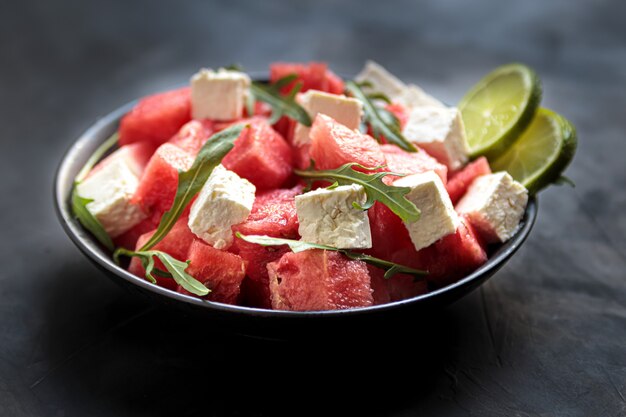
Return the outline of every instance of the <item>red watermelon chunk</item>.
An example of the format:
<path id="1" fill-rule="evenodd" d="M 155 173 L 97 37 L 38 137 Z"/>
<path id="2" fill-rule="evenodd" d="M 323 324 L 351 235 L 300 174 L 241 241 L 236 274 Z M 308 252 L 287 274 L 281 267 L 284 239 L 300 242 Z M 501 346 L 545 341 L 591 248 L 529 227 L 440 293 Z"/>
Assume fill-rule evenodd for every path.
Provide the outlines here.
<path id="1" fill-rule="evenodd" d="M 429 272 L 427 280 L 437 286 L 441 287 L 452 283 L 470 273 L 487 261 L 487 255 L 478 237 L 465 218 L 461 218 L 461 223 L 457 229 L 456 233 L 444 237 L 432 245 L 417 252 L 406 249 L 398 252 L 391 257 L 393 261 L 419 269 L 423 269 Z"/>
<path id="2" fill-rule="evenodd" d="M 368 252 L 375 256 L 414 268 L 428 271 L 427 280 L 437 285 L 443 286 L 453 282 L 476 269 L 486 261 L 487 257 L 484 246 L 465 218 L 461 217 L 461 222 L 455 234 L 448 235 L 426 248 L 416 252 L 410 238 L 408 232 L 401 219 L 385 206 L 377 202 L 368 212 L 372 236 L 373 247 Z"/>
<path id="3" fill-rule="evenodd" d="M 416 281 L 412 276 L 404 274 L 397 274 L 388 279 L 384 278 L 384 270 L 368 265 L 368 269 L 370 274 L 373 293 L 374 304 L 378 305 L 401 300 L 417 296 L 428 292 L 428 288 L 427 281 L 423 279 Z"/>
<path id="4" fill-rule="evenodd" d="M 409 113 L 406 107 L 401 104 L 397 103 L 385 104 L 385 109 L 392 113 L 398 120 L 400 124 L 401 129 L 403 129 L 408 121 Z"/>
<path id="5" fill-rule="evenodd" d="M 407 152 L 395 145 L 381 145 L 380 147 L 385 157 L 388 171 L 403 174 L 413 174 L 426 172 L 432 170 L 440 177 L 445 186 L 447 180 L 447 167 L 439 162 L 422 149 L 418 149 L 418 152 Z M 394 176 L 387 176 L 382 179 L 386 184 L 390 185 L 398 177 Z"/>
<path id="6" fill-rule="evenodd" d="M 204 298 L 213 301 L 230 304 L 237 304 L 239 297 L 241 284 L 245 275 L 246 266 L 244 260 L 237 255 L 217 249 L 200 241 L 196 240 L 191 245 L 188 252 L 187 259 L 191 262 L 186 271 L 212 291 Z M 187 295 L 193 295 L 178 285 L 177 291 Z"/>
<path id="7" fill-rule="evenodd" d="M 377 257 L 390 260 L 393 254 L 399 251 L 414 247 L 407 230 L 401 219 L 396 215 L 386 206 L 380 202 L 376 202 L 368 211 L 372 240 L 372 249 L 366 251 Z"/>
<path id="8" fill-rule="evenodd" d="M 188 226 L 188 216 L 182 216 L 175 224 L 168 234 L 158 243 L 152 249 L 165 252 L 177 259 L 183 261 L 187 260 L 188 252 L 193 242 L 197 239 Z M 145 278 L 145 270 L 139 258 L 134 257 L 131 260 L 128 270 L 135 275 Z M 176 289 L 176 284 L 173 279 L 167 278 L 155 277 L 158 285 L 171 289 Z M 135 250 L 139 250 L 150 238 L 154 234 L 155 229 L 139 237 Z M 164 265 L 157 259 L 155 259 L 155 266 L 160 269 L 166 271 Z"/>
<path id="9" fill-rule="evenodd" d="M 160 216 L 171 207 L 175 196 L 178 185 L 178 174 L 179 170 L 184 171 L 190 168 L 193 163 L 194 157 L 187 152 L 170 143 L 165 143 L 159 147 L 148 163 L 132 201 L 142 206 L 146 212 L 149 212 L 157 216 L 160 220 Z"/>
<path id="10" fill-rule="evenodd" d="M 114 238 L 114 245 L 128 249 L 132 249 L 136 247 L 139 238 L 143 235 L 156 229 L 160 221 L 160 215 L 152 215 L 142 221 L 118 237 Z"/>
<path id="11" fill-rule="evenodd" d="M 297 80 L 281 89 L 281 93 L 286 94 L 292 89 L 296 82 L 301 82 L 302 86 L 301 93 L 311 89 L 337 94 L 343 94 L 345 87 L 341 78 L 329 70 L 326 63 L 318 62 L 311 62 L 307 64 L 301 63 L 294 63 L 278 62 L 270 65 L 270 81 L 273 83 L 286 76 L 294 74 L 298 76 Z"/>
<path id="12" fill-rule="evenodd" d="M 457 171 L 451 173 L 448 183 L 445 185 L 453 204 L 456 204 L 463 196 L 476 177 L 484 175 L 490 174 L 491 170 L 488 161 L 485 157 L 479 157 L 479 158 Z"/>
<path id="13" fill-rule="evenodd" d="M 242 177 L 247 179 L 255 185 L 259 191 L 276 188 L 282 185 L 292 175 L 292 158 L 291 149 L 284 139 L 263 118 L 254 118 L 246 121 L 249 125 L 236 140 L 234 147 L 226 156 L 222 162 L 226 168 L 233 171 Z"/>
<path id="14" fill-rule="evenodd" d="M 311 143 L 310 156 L 315 162 L 316 168 L 321 170 L 337 168 L 347 163 L 354 162 L 372 168 L 385 164 L 385 157 L 378 144 L 374 139 L 355 130 L 350 129 L 326 115 L 320 113 L 316 116 L 310 132 Z"/>
<path id="15" fill-rule="evenodd" d="M 121 119 L 119 131 L 119 145 L 124 145 L 136 142 L 147 142 L 157 146 L 167 141 L 187 122 L 191 119 L 190 88 L 183 88 L 153 95 L 141 99 L 133 109 Z"/>
<path id="16" fill-rule="evenodd" d="M 366 264 L 360 261 L 351 260 L 336 252 L 320 250 L 310 250 L 298 253 L 287 253 L 278 261 L 268 264 L 273 309 L 301 311 L 343 309 L 369 306 L 373 304 L 372 290 L 370 284 L 370 278 Z"/>
<path id="17" fill-rule="evenodd" d="M 294 120 L 286 116 L 282 116 L 272 127 L 290 144 L 292 143 L 293 136 L 295 128 L 297 122 Z"/>
<path id="18" fill-rule="evenodd" d="M 214 125 L 212 121 L 208 120 L 192 120 L 181 127 L 181 128 L 168 142 L 184 150 L 194 157 L 196 156 L 202 147 L 214 131 Z"/>
<path id="19" fill-rule="evenodd" d="M 248 115 L 248 110 L 246 105 L 244 108 L 244 113 L 246 118 L 257 116 L 268 118 L 271 116 L 272 110 L 271 106 L 267 103 L 259 101 L 255 101 L 253 110 L 253 114 Z"/>
<path id="20" fill-rule="evenodd" d="M 100 162 L 90 171 L 89 176 L 106 166 L 114 160 L 120 158 L 124 159 L 126 163 L 136 176 L 140 177 L 143 173 L 148 162 L 155 151 L 155 147 L 149 143 L 132 143 L 134 144 L 124 145 L 108 156 Z"/>
<path id="21" fill-rule="evenodd" d="M 279 189 L 261 193 L 256 198 L 251 212 L 246 222 L 232 227 L 233 231 L 237 231 L 245 235 L 265 235 L 275 237 L 298 239 L 298 222 L 296 213 L 294 197 L 302 192 L 302 186 L 298 186 L 291 189 Z M 240 239 L 236 239 L 231 249 L 244 259 L 248 264 L 246 273 L 251 282 L 245 284 L 242 290 L 245 299 L 248 305 L 270 308 L 269 296 L 269 280 L 267 268 L 268 263 L 276 261 L 284 254 L 289 251 L 287 247 L 266 247 L 246 242 Z"/>

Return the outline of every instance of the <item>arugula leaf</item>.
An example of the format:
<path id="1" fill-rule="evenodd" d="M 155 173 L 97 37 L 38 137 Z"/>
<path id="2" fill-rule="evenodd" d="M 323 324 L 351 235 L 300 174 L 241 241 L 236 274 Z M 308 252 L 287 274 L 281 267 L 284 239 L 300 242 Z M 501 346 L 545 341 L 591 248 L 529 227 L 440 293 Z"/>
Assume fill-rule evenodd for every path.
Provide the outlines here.
<path id="1" fill-rule="evenodd" d="M 88 210 L 87 205 L 93 201 L 92 199 L 84 198 L 79 195 L 77 188 L 80 183 L 85 179 L 91 170 L 101 158 L 117 144 L 118 140 L 117 131 L 101 145 L 96 150 L 91 156 L 76 176 L 74 182 L 71 197 L 71 206 L 73 214 L 80 223 L 86 229 L 104 246 L 111 251 L 115 248 L 111 238 L 96 217 Z"/>
<path id="2" fill-rule="evenodd" d="M 87 230 L 105 247 L 109 250 L 113 250 L 114 246 L 113 241 L 97 218 L 88 210 L 87 205 L 93 201 L 93 199 L 84 198 L 79 195 L 77 189 L 79 182 L 75 182 L 71 197 L 71 203 L 72 211 L 75 217 L 81 224 Z"/>
<path id="3" fill-rule="evenodd" d="M 384 278 L 388 279 L 396 274 L 401 273 L 411 275 L 417 278 L 420 278 L 428 274 L 426 271 L 419 270 L 361 253 L 345 249 L 334 248 L 334 247 L 290 239 L 276 238 L 260 235 L 246 235 L 236 232 L 236 237 L 250 243 L 258 244 L 264 246 L 272 246 L 287 245 L 295 253 L 313 249 L 318 249 L 334 251 L 338 252 L 353 260 L 359 260 L 376 267 L 385 270 Z"/>
<path id="4" fill-rule="evenodd" d="M 358 99 L 363 103 L 364 115 L 365 120 L 370 124 L 373 130 L 374 135 L 378 140 L 383 135 L 388 142 L 390 142 L 409 152 L 417 152 L 417 148 L 403 136 L 396 118 L 389 112 L 374 105 L 371 99 L 380 99 L 380 95 L 369 95 L 364 92 L 358 84 L 352 81 L 347 81 L 346 86 L 347 91 L 354 97 Z M 393 122 L 390 120 L 396 120 Z"/>
<path id="5" fill-rule="evenodd" d="M 404 176 L 403 174 L 388 172 L 374 172 L 369 174 L 354 170 L 354 166 L 371 171 L 379 168 L 368 168 L 356 163 L 349 163 L 333 170 L 315 170 L 314 167 L 304 170 L 293 170 L 297 175 L 310 181 L 317 180 L 324 180 L 333 181 L 334 184 L 343 185 L 358 184 L 364 187 L 367 197 L 365 204 L 361 205 L 355 202 L 353 204 L 354 208 L 365 210 L 371 208 L 375 201 L 379 201 L 390 209 L 404 221 L 410 223 L 419 220 L 420 214 L 420 210 L 410 201 L 405 196 L 411 189 L 407 187 L 400 187 L 387 185 L 381 180 L 385 175 Z"/>
<path id="6" fill-rule="evenodd" d="M 153 283 L 156 283 L 155 275 L 163 277 L 170 277 L 174 279 L 176 283 L 191 293 L 200 296 L 204 296 L 212 291 L 185 271 L 190 263 L 177 260 L 170 255 L 164 252 L 155 250 L 139 251 L 133 251 L 123 248 L 118 248 L 113 255 L 115 262 L 119 264 L 119 259 L 121 256 L 132 257 L 137 257 L 141 260 L 146 272 L 146 279 Z M 158 258 L 163 264 L 168 272 L 161 271 L 155 267 L 154 257 Z"/>
<path id="7" fill-rule="evenodd" d="M 298 82 L 292 89 L 287 96 L 281 95 L 280 90 L 294 81 L 299 77 L 295 73 L 284 77 L 269 85 L 258 81 L 253 81 L 249 90 L 256 100 L 268 103 L 272 108 L 272 115 L 270 121 L 271 125 L 275 123 L 284 115 L 293 119 L 306 126 L 311 126 L 312 122 L 308 112 L 295 101 L 295 97 L 302 87 L 302 83 Z"/>
<path id="8" fill-rule="evenodd" d="M 223 158 L 234 146 L 234 142 L 240 135 L 244 127 L 243 125 L 239 124 L 230 127 L 214 135 L 204 144 L 193 163 L 192 167 L 187 171 L 179 173 L 178 186 L 175 198 L 171 208 L 162 217 L 159 225 L 156 231 L 152 236 L 143 246 L 139 251 L 146 251 L 150 249 L 165 237 L 182 214 L 185 208 L 200 190 L 207 180 L 216 166 L 220 164 Z"/>
<path id="9" fill-rule="evenodd" d="M 575 188 L 575 184 L 573 180 L 568 177 L 564 176 L 566 175 L 561 175 L 554 183 L 554 184 L 559 185 L 567 185 L 573 188 Z"/>

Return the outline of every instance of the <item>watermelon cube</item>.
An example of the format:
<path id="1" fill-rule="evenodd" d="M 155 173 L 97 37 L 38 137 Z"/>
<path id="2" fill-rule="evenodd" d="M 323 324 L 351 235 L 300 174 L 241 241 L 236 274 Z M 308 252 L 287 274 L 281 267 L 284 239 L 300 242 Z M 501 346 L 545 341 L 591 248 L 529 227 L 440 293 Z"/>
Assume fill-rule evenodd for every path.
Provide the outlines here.
<path id="1" fill-rule="evenodd" d="M 298 186 L 291 189 L 279 189 L 261 193 L 257 196 L 251 212 L 246 222 L 233 226 L 233 230 L 245 235 L 265 235 L 275 237 L 298 239 L 298 221 L 296 213 L 294 197 L 302 192 L 302 186 Z M 246 303 L 251 306 L 269 308 L 270 304 L 269 280 L 267 268 L 267 264 L 278 260 L 289 250 L 286 246 L 274 247 L 267 247 L 246 242 L 240 239 L 236 239 L 230 250 L 238 254 L 247 262 L 247 269 L 246 273 L 250 282 L 245 284 L 242 290 Z"/>
<path id="2" fill-rule="evenodd" d="M 456 204 L 463 196 L 476 177 L 480 176 L 490 174 L 491 170 L 487 159 L 483 156 L 468 164 L 459 170 L 451 173 L 448 183 L 445 185 L 453 204 Z"/>
<path id="3" fill-rule="evenodd" d="M 431 245 L 418 251 L 415 250 L 405 226 L 401 219 L 385 206 L 377 202 L 368 212 L 372 236 L 373 247 L 368 252 L 372 255 L 414 268 L 428 271 L 427 280 L 436 286 L 442 286 L 454 282 L 482 265 L 487 259 L 484 245 L 465 217 L 461 216 L 461 223 L 457 229 L 456 233 L 448 235 Z"/>
<path id="4" fill-rule="evenodd" d="M 132 201 L 140 205 L 147 212 L 160 217 L 165 211 L 169 210 L 174 200 L 178 183 L 178 176 L 179 170 L 184 171 L 190 168 L 193 163 L 194 157 L 187 152 L 170 143 L 165 143 L 158 148 L 150 160 L 142 176 L 137 190 Z"/>
<path id="5" fill-rule="evenodd" d="M 329 70 L 326 63 L 318 62 L 311 62 L 307 64 L 301 63 L 292 63 L 278 62 L 270 65 L 270 81 L 273 83 L 286 76 L 294 74 L 298 76 L 297 80 L 290 84 L 282 88 L 281 93 L 286 94 L 292 89 L 296 82 L 301 82 L 302 86 L 301 93 L 311 89 L 337 94 L 343 94 L 345 87 L 341 78 Z"/>
<path id="6" fill-rule="evenodd" d="M 403 274 L 397 274 L 388 279 L 384 278 L 384 270 L 368 265 L 369 274 L 370 273 L 374 304 L 378 305 L 401 300 L 417 296 L 428 292 L 427 280 L 423 279 L 416 280 L 413 276 Z"/>
<path id="7" fill-rule="evenodd" d="M 214 123 L 209 120 L 192 120 L 181 127 L 179 130 L 168 142 L 184 150 L 194 157 L 196 156 L 205 143 L 214 132 Z"/>
<path id="8" fill-rule="evenodd" d="M 142 98 L 133 109 L 121 119 L 119 131 L 119 145 L 124 145 L 137 142 L 145 142 L 150 143 L 155 147 L 167 141 L 186 123 L 191 119 L 190 89 L 187 87 L 165 92 Z"/>
<path id="9" fill-rule="evenodd" d="M 255 185 L 259 191 L 280 187 L 292 175 L 292 158 L 291 149 L 285 140 L 263 118 L 253 118 L 245 122 L 249 125 L 236 140 L 234 147 L 224 158 L 222 162 L 226 168 L 233 171 L 242 177 L 247 179 Z"/>
<path id="10" fill-rule="evenodd" d="M 372 241 L 372 248 L 366 252 L 383 259 L 390 259 L 394 253 L 408 249 L 414 248 L 407 229 L 401 219 L 386 206 L 380 202 L 376 202 L 368 211 Z"/>
<path id="11" fill-rule="evenodd" d="M 393 114 L 398 120 L 400 124 L 400 128 L 403 129 L 407 122 L 409 117 L 408 110 L 404 105 L 397 103 L 385 104 L 385 109 Z"/>
<path id="12" fill-rule="evenodd" d="M 386 171 L 410 175 L 430 171 L 434 171 L 441 179 L 444 185 L 447 183 L 447 167 L 439 162 L 422 149 L 418 149 L 418 152 L 407 152 L 395 145 L 381 145 L 380 147 L 385 157 L 387 166 Z M 390 175 L 383 178 L 384 182 L 389 185 L 399 177 Z"/>
<path id="13" fill-rule="evenodd" d="M 237 255 L 217 249 L 200 241 L 196 240 L 190 246 L 187 258 L 191 262 L 186 271 L 212 291 L 204 298 L 213 301 L 230 304 L 237 304 L 239 297 L 241 284 L 245 275 L 246 265 L 243 259 Z M 192 295 L 178 285 L 177 291 L 187 295 Z"/>
<path id="14" fill-rule="evenodd" d="M 461 217 L 461 221 L 456 233 L 444 237 L 432 245 L 417 252 L 406 249 L 398 252 L 392 256 L 392 261 L 428 271 L 427 280 L 436 287 L 441 287 L 452 283 L 470 273 L 487 261 L 487 256 L 484 246 L 465 217 Z"/>
<path id="15" fill-rule="evenodd" d="M 121 247 L 129 249 L 132 249 L 136 247 L 139 238 L 143 235 L 156 229 L 160 221 L 160 215 L 154 215 L 149 216 L 123 234 L 113 239 L 114 243 L 117 247 Z"/>
<path id="16" fill-rule="evenodd" d="M 193 242 L 197 239 L 194 234 L 190 231 L 187 224 L 188 220 L 188 216 L 182 216 L 175 224 L 168 234 L 158 243 L 152 249 L 165 252 L 177 259 L 183 261 L 187 260 L 188 252 Z M 129 272 L 143 278 L 145 277 L 145 270 L 138 257 L 132 258 L 128 268 Z M 170 278 L 155 277 L 158 285 L 171 289 L 176 289 L 176 282 Z M 135 250 L 138 250 L 151 238 L 155 231 L 154 230 L 139 237 Z M 155 259 L 155 266 L 160 269 L 165 271 L 164 265 L 157 259 Z"/>
<path id="17" fill-rule="evenodd" d="M 274 309 L 299 311 L 344 309 L 369 306 L 373 304 L 372 290 L 370 284 L 370 277 L 366 264 L 360 261 L 351 260 L 336 252 L 321 250 L 310 250 L 297 253 L 289 252 L 282 256 L 278 261 L 268 264 L 272 305 Z"/>
<path id="18" fill-rule="evenodd" d="M 322 170 L 337 168 L 347 163 L 354 162 L 370 168 L 385 165 L 385 157 L 378 144 L 374 139 L 355 130 L 350 129 L 324 114 L 317 114 L 309 134 L 311 139 L 310 156 L 315 162 L 316 168 Z"/>
<path id="19" fill-rule="evenodd" d="M 97 164 L 90 172 L 89 177 L 118 158 L 122 158 L 126 164 L 137 177 L 141 177 L 149 160 L 155 151 L 155 148 L 151 143 L 134 143 L 122 146 Z"/>

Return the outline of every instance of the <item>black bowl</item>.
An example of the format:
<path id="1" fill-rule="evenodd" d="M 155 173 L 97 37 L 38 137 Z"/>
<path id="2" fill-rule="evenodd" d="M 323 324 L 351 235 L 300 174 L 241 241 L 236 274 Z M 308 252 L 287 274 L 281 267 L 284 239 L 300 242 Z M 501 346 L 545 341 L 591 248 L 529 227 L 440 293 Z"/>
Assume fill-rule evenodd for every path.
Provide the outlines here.
<path id="1" fill-rule="evenodd" d="M 478 287 L 500 269 L 519 248 L 528 236 L 537 216 L 537 200 L 531 197 L 519 229 L 511 239 L 493 250 L 488 261 L 474 272 L 453 284 L 417 297 L 382 305 L 346 310 L 301 312 L 277 311 L 235 306 L 203 300 L 161 288 L 131 274 L 113 262 L 110 253 L 99 244 L 78 222 L 72 215 L 69 200 L 74 177 L 99 145 L 117 130 L 120 118 L 135 105 L 130 103 L 100 119 L 81 136 L 66 152 L 57 170 L 55 181 L 55 206 L 59 219 L 67 234 L 81 251 L 113 280 L 124 287 L 153 301 L 172 305 L 187 312 L 201 315 L 201 319 L 210 320 L 212 328 L 218 328 L 223 331 L 259 337 L 284 339 L 305 335 L 359 333 L 385 332 L 391 329 L 403 329 L 425 313 L 452 303 Z"/>

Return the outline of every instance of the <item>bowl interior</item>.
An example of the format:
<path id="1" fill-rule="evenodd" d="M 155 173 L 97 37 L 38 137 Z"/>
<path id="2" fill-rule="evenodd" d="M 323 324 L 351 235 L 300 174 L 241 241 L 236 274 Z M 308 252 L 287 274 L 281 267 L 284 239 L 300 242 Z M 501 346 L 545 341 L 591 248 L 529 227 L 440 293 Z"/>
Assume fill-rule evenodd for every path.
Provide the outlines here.
<path id="1" fill-rule="evenodd" d="M 152 284 L 131 274 L 113 262 L 110 253 L 99 244 L 78 222 L 72 215 L 69 200 L 74 178 L 96 148 L 117 130 L 120 118 L 133 106 L 134 102 L 121 107 L 99 120 L 82 135 L 67 151 L 59 166 L 55 181 L 55 207 L 61 223 L 69 237 L 88 258 L 119 283 L 138 291 L 152 298 L 197 312 L 211 313 L 217 317 L 252 317 L 264 319 L 271 317 L 282 320 L 307 319 L 316 318 L 373 316 L 383 312 L 392 312 L 410 309 L 427 309 L 437 306 L 449 304 L 477 287 L 499 269 L 520 246 L 529 234 L 537 215 L 537 203 L 535 198 L 530 198 L 522 223 L 514 237 L 494 250 L 485 264 L 471 274 L 451 285 L 413 298 L 382 305 L 346 310 L 303 312 L 277 311 L 229 305 L 201 300 L 197 298 L 180 294 Z"/>

